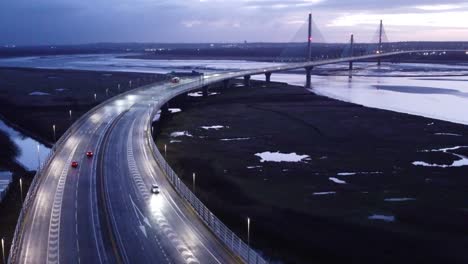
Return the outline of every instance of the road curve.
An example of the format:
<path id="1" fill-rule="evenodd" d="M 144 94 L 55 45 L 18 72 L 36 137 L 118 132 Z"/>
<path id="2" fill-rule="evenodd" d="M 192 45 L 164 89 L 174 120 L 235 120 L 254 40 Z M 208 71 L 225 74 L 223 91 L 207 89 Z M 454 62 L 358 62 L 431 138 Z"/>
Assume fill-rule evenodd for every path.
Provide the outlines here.
<path id="1" fill-rule="evenodd" d="M 37 180 L 38 186 L 30 203 L 23 212 L 23 216 L 19 221 L 10 259 L 10 263 L 232 263 L 242 262 L 206 227 L 187 202 L 178 195 L 165 176 L 152 153 L 148 128 L 154 114 L 160 107 L 175 96 L 199 89 L 212 83 L 243 76 L 282 71 L 328 64 L 371 59 L 419 51 L 411 51 L 284 65 L 275 67 L 217 74 L 182 80 L 180 84 L 160 83 L 139 88 L 111 99 L 88 113 L 75 124 L 72 130 L 67 133 L 58 145 L 53 157 Z M 150 185 L 156 182 L 161 188 L 161 193 L 157 195 L 150 194 Z M 84 154 L 92 150 L 96 155 L 90 159 Z M 78 168 L 70 168 L 71 161 L 79 162 Z"/>

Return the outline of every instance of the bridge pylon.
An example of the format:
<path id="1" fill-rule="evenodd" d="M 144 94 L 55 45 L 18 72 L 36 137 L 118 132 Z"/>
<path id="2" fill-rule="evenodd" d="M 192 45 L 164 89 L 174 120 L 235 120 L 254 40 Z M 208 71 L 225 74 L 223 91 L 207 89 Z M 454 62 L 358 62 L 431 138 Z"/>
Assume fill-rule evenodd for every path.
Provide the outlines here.
<path id="1" fill-rule="evenodd" d="M 383 20 L 380 20 L 379 33 L 379 42 L 377 50 L 377 53 L 380 54 L 384 51 L 382 51 L 382 46 L 383 30 Z M 381 60 L 379 57 L 377 62 L 378 66 L 382 65 L 381 64 Z"/>
<path id="2" fill-rule="evenodd" d="M 354 36 L 355 35 L 351 34 L 350 41 L 350 57 L 354 57 Z M 349 61 L 349 78 L 352 78 L 353 65 L 353 61 L 351 61 L 353 60 Z"/>
<path id="3" fill-rule="evenodd" d="M 306 61 L 311 61 L 312 59 L 312 48 L 311 44 L 312 40 L 312 15 L 313 14 L 309 13 L 308 20 L 308 43 L 307 56 Z"/>

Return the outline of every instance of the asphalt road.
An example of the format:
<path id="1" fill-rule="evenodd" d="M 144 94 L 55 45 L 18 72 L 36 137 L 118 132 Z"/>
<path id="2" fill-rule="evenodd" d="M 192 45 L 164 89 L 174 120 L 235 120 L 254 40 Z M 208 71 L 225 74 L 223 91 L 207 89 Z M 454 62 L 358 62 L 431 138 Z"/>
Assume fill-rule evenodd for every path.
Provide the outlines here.
<path id="1" fill-rule="evenodd" d="M 163 84 L 136 91 L 120 99 L 114 100 L 91 115 L 64 144 L 42 177 L 37 196 L 26 215 L 19 259 L 20 263 L 206 263 L 231 263 L 240 262 L 212 234 L 202 223 L 187 204 L 177 195 L 163 175 L 150 151 L 145 130 L 150 120 L 150 111 L 161 95 L 168 94 L 163 91 L 171 88 L 172 84 Z M 161 194 L 151 194 L 150 188 L 153 183 L 160 185 Z M 84 154 L 88 151 L 93 151 L 96 155 L 90 159 Z M 79 161 L 79 167 L 73 169 L 70 165 L 72 161 Z"/>

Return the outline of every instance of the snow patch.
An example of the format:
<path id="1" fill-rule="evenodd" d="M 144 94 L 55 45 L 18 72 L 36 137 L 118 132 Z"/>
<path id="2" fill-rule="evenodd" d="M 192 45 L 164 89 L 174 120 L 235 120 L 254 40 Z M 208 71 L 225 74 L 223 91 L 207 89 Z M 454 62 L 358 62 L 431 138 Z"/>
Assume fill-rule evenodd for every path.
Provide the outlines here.
<path id="1" fill-rule="evenodd" d="M 455 136 L 460 137 L 463 135 L 451 133 L 436 133 L 433 135 L 442 136 Z"/>
<path id="2" fill-rule="evenodd" d="M 250 140 L 250 138 L 246 137 L 244 138 L 230 138 L 220 139 L 220 141 L 237 141 Z"/>
<path id="3" fill-rule="evenodd" d="M 433 164 L 427 163 L 423 161 L 415 161 L 412 163 L 414 166 L 435 167 L 443 168 L 456 167 L 468 166 L 468 157 L 454 153 L 453 153 L 449 151 L 456 150 L 462 148 L 467 148 L 468 146 L 455 146 L 455 147 L 436 149 L 428 150 L 424 150 L 421 152 L 442 152 L 451 154 L 459 158 L 459 160 L 455 160 L 452 164 L 448 165 L 442 164 Z"/>
<path id="4" fill-rule="evenodd" d="M 171 145 L 173 143 L 180 143 L 183 141 L 179 140 L 170 140 Z"/>
<path id="5" fill-rule="evenodd" d="M 179 108 L 169 108 L 168 111 L 173 114 L 176 113 L 183 111 Z"/>
<path id="6" fill-rule="evenodd" d="M 410 201 L 417 200 L 414 198 L 402 197 L 404 198 L 387 198 L 383 200 L 386 202 L 401 202 Z"/>
<path id="7" fill-rule="evenodd" d="M 187 131 L 176 131 L 178 132 L 174 132 L 169 135 L 172 137 L 180 137 L 184 136 L 189 137 L 194 137 Z"/>
<path id="8" fill-rule="evenodd" d="M 262 168 L 262 166 L 247 166 L 247 169 L 253 169 L 258 168 Z"/>
<path id="9" fill-rule="evenodd" d="M 339 176 L 347 176 L 356 175 L 356 173 L 354 172 L 343 172 L 336 174 Z"/>
<path id="10" fill-rule="evenodd" d="M 288 153 L 272 152 L 271 152 L 267 151 L 269 152 L 257 153 L 254 155 L 257 156 L 261 158 L 260 162 L 301 162 L 309 159 L 311 158 L 307 155 L 299 155 L 295 153 L 291 153 L 287 154 Z"/>
<path id="11" fill-rule="evenodd" d="M 330 177 L 329 180 L 334 182 L 338 184 L 347 184 L 347 182 L 334 177 Z"/>
<path id="12" fill-rule="evenodd" d="M 28 94 L 31 96 L 47 96 L 51 94 L 43 92 L 35 91 Z"/>
<path id="13" fill-rule="evenodd" d="M 203 95 L 203 93 L 201 92 L 194 92 L 186 94 L 190 97 L 202 97 Z"/>
<path id="14" fill-rule="evenodd" d="M 382 215 L 374 214 L 368 217 L 369 220 L 381 220 L 387 222 L 394 222 L 395 220 L 395 216 L 389 215 Z"/>
<path id="15" fill-rule="evenodd" d="M 314 192 L 313 195 L 316 196 L 331 195 L 336 194 L 336 192 L 334 191 L 331 191 L 327 192 Z"/>
<path id="16" fill-rule="evenodd" d="M 202 129 L 209 130 L 213 130 L 211 129 L 215 130 L 218 130 L 224 128 L 224 126 L 219 125 L 215 125 L 213 126 L 201 126 Z"/>

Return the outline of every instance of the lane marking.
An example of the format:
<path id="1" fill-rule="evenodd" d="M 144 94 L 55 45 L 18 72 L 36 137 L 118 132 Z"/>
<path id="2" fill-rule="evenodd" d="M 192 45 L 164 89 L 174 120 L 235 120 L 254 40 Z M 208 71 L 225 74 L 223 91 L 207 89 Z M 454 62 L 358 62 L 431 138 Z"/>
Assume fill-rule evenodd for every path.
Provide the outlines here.
<path id="1" fill-rule="evenodd" d="M 68 176 L 68 172 L 70 167 L 69 165 L 71 162 L 78 145 L 76 145 L 69 156 L 66 163 L 64 168 L 59 178 L 54 197 L 51 214 L 49 226 L 49 231 L 47 251 L 47 263 L 53 264 L 55 263 L 59 263 L 60 259 L 60 228 L 61 212 L 64 193 L 64 189 L 66 181 Z"/>

